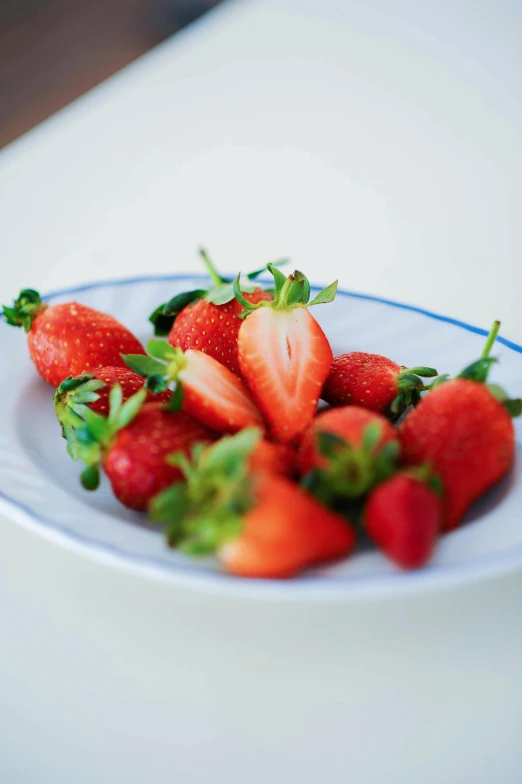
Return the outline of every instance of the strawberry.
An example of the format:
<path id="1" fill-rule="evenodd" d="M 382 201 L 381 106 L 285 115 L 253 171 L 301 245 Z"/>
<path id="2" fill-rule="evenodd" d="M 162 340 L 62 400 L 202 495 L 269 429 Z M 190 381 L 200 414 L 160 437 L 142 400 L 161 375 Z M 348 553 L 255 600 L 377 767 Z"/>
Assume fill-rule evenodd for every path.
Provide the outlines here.
<path id="1" fill-rule="evenodd" d="M 4 306 L 3 311 L 8 324 L 24 328 L 27 333 L 29 353 L 39 373 L 46 382 L 57 387 L 64 378 L 90 372 L 97 368 L 109 366 L 124 367 L 120 353 L 144 353 L 143 347 L 134 335 L 113 317 L 75 302 L 52 305 L 43 303 L 38 293 L 31 289 L 24 289 L 12 307 Z"/>
<path id="2" fill-rule="evenodd" d="M 98 486 L 100 465 L 108 478 L 115 496 L 126 507 L 140 511 L 145 510 L 151 498 L 163 489 L 182 478 L 179 468 L 166 462 L 167 455 L 174 451 L 188 452 L 196 442 L 207 443 L 214 438 L 209 431 L 187 414 L 168 410 L 160 403 L 145 403 L 146 391 L 142 389 L 122 404 L 122 391 L 120 385 L 115 385 L 110 392 L 110 412 L 107 418 L 88 409 L 82 412 L 84 422 L 76 426 L 76 456 L 87 464 L 80 478 L 85 489 L 94 490 Z"/>
<path id="3" fill-rule="evenodd" d="M 443 520 L 443 505 L 439 494 L 420 473 L 411 472 L 397 474 L 376 486 L 371 493 L 364 507 L 364 522 L 367 533 L 384 553 L 389 558 L 398 566 L 404 569 L 416 569 L 426 564 L 432 556 Z"/>
<path id="4" fill-rule="evenodd" d="M 304 484 L 319 498 L 326 503 L 333 503 L 341 499 L 358 499 L 365 495 L 375 484 L 393 473 L 399 450 L 398 444 L 393 427 L 383 416 L 354 405 L 322 411 L 303 435 L 298 453 L 297 464 L 298 473 L 303 477 Z"/>
<path id="5" fill-rule="evenodd" d="M 69 377 L 62 381 L 55 393 L 54 402 L 58 418 L 60 419 L 59 411 L 65 408 L 70 410 L 79 405 L 87 405 L 91 410 L 104 415 L 109 411 L 109 392 L 117 382 L 122 388 L 123 403 L 144 386 L 145 379 L 127 367 L 108 367 L 98 368 L 94 373 L 85 374 L 75 377 Z M 147 389 L 147 401 L 168 403 L 171 395 L 170 389 L 156 394 Z"/>
<path id="6" fill-rule="evenodd" d="M 168 544 L 197 555 L 215 553 L 228 571 L 241 576 L 261 578 L 283 578 L 291 576 L 312 565 L 339 558 L 351 551 L 355 543 L 355 535 L 347 522 L 324 506 L 287 478 L 266 472 L 251 472 L 247 460 L 260 434 L 254 429 L 247 429 L 232 437 L 226 437 L 197 455 L 191 464 L 183 454 L 170 459 L 184 470 L 185 482 L 168 489 L 154 499 L 148 509 L 152 519 L 165 524 Z"/>
<path id="7" fill-rule="evenodd" d="M 236 374 L 240 375 L 237 346 L 239 329 L 241 325 L 238 315 L 243 309 L 234 297 L 233 283 L 219 275 L 204 250 L 199 251 L 209 273 L 213 286 L 208 290 L 198 289 L 177 295 L 156 309 L 149 319 L 155 325 L 155 335 L 167 336 L 170 344 L 183 350 L 198 350 L 211 356 Z M 241 282 L 241 290 L 248 301 L 253 304 L 274 299 L 272 295 L 252 282 L 263 272 L 264 268 L 247 275 Z M 286 263 L 283 259 L 278 265 Z"/>
<path id="8" fill-rule="evenodd" d="M 260 439 L 252 451 L 249 460 L 249 468 L 253 472 L 273 473 L 290 477 L 295 474 L 296 451 L 291 445 L 283 443 L 273 442 L 266 439 Z"/>
<path id="9" fill-rule="evenodd" d="M 379 413 L 391 414 L 394 418 L 400 416 L 407 407 L 418 404 L 422 390 L 426 389 L 421 377 L 431 377 L 439 375 L 435 369 L 427 367 L 415 367 L 408 369 L 381 355 L 355 351 L 334 358 L 321 397 L 332 406 L 355 404 Z"/>
<path id="10" fill-rule="evenodd" d="M 62 429 L 62 434 L 67 440 L 69 453 L 73 459 L 77 458 L 76 428 L 84 423 L 83 414 L 86 408 L 100 414 L 106 415 L 109 410 L 109 398 L 111 390 L 118 383 L 122 393 L 122 403 L 127 400 L 144 386 L 145 380 L 138 374 L 126 367 L 106 367 L 98 369 L 93 373 L 80 375 L 74 378 L 70 376 L 59 384 L 53 399 L 55 412 Z M 146 389 L 146 400 L 167 403 L 171 395 L 170 389 L 156 394 Z"/>
<path id="11" fill-rule="evenodd" d="M 276 294 L 273 302 L 250 303 L 240 292 L 238 276 L 235 287 L 236 298 L 245 309 L 241 315 L 245 320 L 239 332 L 239 361 L 241 372 L 270 428 L 273 439 L 291 443 L 310 423 L 316 412 L 319 397 L 331 365 L 332 353 L 328 340 L 320 326 L 308 310 L 309 306 L 332 301 L 335 297 L 337 282 L 324 289 L 310 303 L 310 286 L 305 276 L 297 270 L 287 278 L 270 263 L 267 267 L 275 279 Z"/>
<path id="12" fill-rule="evenodd" d="M 488 356 L 501 324 L 496 322 L 489 336 L 482 357 L 464 370 L 456 379 L 444 380 L 430 392 L 400 426 L 398 432 L 402 447 L 404 464 L 417 465 L 428 462 L 441 478 L 444 490 L 444 518 L 443 529 L 447 531 L 457 527 L 473 501 L 493 486 L 506 474 L 513 462 L 515 451 L 515 433 L 511 417 L 520 415 L 522 408 L 522 401 L 508 398 L 503 390 L 496 386 L 486 384 L 488 373 L 494 360 Z"/>
<path id="13" fill-rule="evenodd" d="M 162 340 L 153 339 L 147 344 L 150 356 L 132 355 L 123 356 L 127 365 L 136 372 L 147 377 L 147 386 L 155 391 L 162 391 L 172 382 L 176 382 L 176 390 L 169 405 L 174 409 L 181 408 L 217 433 L 232 433 L 249 426 L 257 426 L 264 429 L 263 420 L 245 384 L 226 367 L 210 356 L 199 351 L 189 350 L 184 352 Z"/>

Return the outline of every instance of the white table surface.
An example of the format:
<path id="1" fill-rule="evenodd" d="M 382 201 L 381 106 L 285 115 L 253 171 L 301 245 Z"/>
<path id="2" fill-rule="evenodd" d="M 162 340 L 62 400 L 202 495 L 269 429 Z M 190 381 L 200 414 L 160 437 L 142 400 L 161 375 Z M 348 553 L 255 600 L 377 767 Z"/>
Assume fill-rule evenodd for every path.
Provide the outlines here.
<path id="1" fill-rule="evenodd" d="M 484 327 L 500 316 L 506 336 L 522 343 L 521 284 L 522 208 L 522 7 L 518 1 L 432 0 L 249 0 L 226 4 L 69 107 L 0 153 L 0 295 L 7 302 L 24 285 L 45 291 L 93 279 L 194 269 L 198 244 L 205 243 L 224 271 L 252 267 L 285 253 L 320 283 L 339 277 L 342 286 L 416 304 Z M 303 607 L 263 604 L 204 597 L 132 577 L 57 548 L 2 518 L 0 542 L 0 781 L 4 784 L 110 784 L 263 783 L 450 784 L 518 784 L 522 776 L 522 574 L 410 600 Z"/>

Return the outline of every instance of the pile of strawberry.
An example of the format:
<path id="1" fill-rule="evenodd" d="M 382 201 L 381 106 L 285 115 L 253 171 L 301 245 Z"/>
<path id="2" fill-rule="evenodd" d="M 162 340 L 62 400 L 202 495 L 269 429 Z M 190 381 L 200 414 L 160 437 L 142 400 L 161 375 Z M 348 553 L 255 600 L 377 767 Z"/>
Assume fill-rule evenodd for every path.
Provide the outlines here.
<path id="1" fill-rule="evenodd" d="M 33 289 L 23 290 L 12 307 L 3 307 L 7 323 L 26 328 L 30 354 L 41 376 L 56 389 L 54 404 L 70 456 L 86 464 L 80 478 L 85 489 L 96 490 L 102 468 L 117 499 L 128 508 L 143 511 L 164 527 L 168 545 L 194 555 L 216 554 L 226 569 L 239 576 L 285 578 L 308 567 L 347 556 L 360 540 L 372 540 L 399 568 L 414 569 L 428 563 L 439 536 L 459 525 L 472 503 L 507 473 L 514 459 L 515 439 L 512 417 L 521 414 L 522 401 L 510 399 L 500 387 L 486 383 L 494 359 L 489 356 L 500 326 L 496 321 L 481 357 L 452 379 L 428 367 L 405 368 L 382 356 L 354 351 L 334 358 L 328 339 L 309 308 L 335 299 L 336 282 L 311 298 L 309 281 L 299 270 L 286 277 L 275 264 L 267 265 L 275 284 L 265 291 L 255 281 L 262 270 L 232 281 L 221 278 L 203 252 L 213 288 L 182 293 L 158 307 L 150 317 L 156 333 L 145 348 L 118 320 L 75 302 L 47 306 Z M 329 407 L 317 412 L 321 398 Z"/>

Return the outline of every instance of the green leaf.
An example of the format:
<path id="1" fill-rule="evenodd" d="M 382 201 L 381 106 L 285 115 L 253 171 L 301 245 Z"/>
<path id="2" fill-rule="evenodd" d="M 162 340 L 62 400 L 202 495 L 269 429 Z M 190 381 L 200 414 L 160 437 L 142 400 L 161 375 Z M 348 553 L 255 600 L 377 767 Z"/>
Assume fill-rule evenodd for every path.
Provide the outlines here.
<path id="1" fill-rule="evenodd" d="M 246 276 L 249 280 L 253 280 L 266 271 L 268 267 L 278 267 L 286 265 L 291 260 L 288 258 L 285 258 L 272 262 L 268 266 L 264 266 L 250 273 Z"/>
<path id="2" fill-rule="evenodd" d="M 127 426 L 135 417 L 139 412 L 147 397 L 145 389 L 141 389 L 131 397 L 121 406 L 115 423 L 118 429 L 121 429 Z"/>
<path id="3" fill-rule="evenodd" d="M 273 275 L 275 284 L 275 298 L 277 298 L 287 279 L 287 277 L 277 269 L 277 267 L 270 263 L 267 266 L 268 271 Z"/>
<path id="4" fill-rule="evenodd" d="M 308 304 L 310 297 L 310 285 L 307 277 L 303 273 L 298 270 L 294 270 L 294 276 L 295 280 L 301 282 L 302 280 L 303 289 L 303 293 L 302 300 L 303 304 Z"/>
<path id="5" fill-rule="evenodd" d="M 311 306 L 319 304 L 324 304 L 334 301 L 337 291 L 338 281 L 331 284 L 318 293 L 314 298 L 309 304 Z"/>
<path id="6" fill-rule="evenodd" d="M 261 437 L 261 429 L 253 427 L 244 429 L 235 435 L 222 437 L 205 451 L 201 459 L 201 467 L 207 472 L 223 472 L 230 477 L 244 469 L 247 460 Z"/>
<path id="7" fill-rule="evenodd" d="M 405 375 L 415 375 L 423 377 L 434 377 L 438 376 L 438 371 L 433 368 L 421 366 L 416 367 L 408 368 L 402 371 L 399 375 L 402 377 Z"/>
<path id="8" fill-rule="evenodd" d="M 155 522 L 160 523 L 180 522 L 189 504 L 185 482 L 178 482 L 155 496 L 150 502 L 148 510 L 150 519 Z"/>
<path id="9" fill-rule="evenodd" d="M 129 354 L 125 355 L 121 354 L 120 356 L 128 367 L 135 372 L 144 377 L 155 376 L 164 376 L 166 371 L 165 365 L 160 362 L 145 355 L 135 354 Z"/>
<path id="10" fill-rule="evenodd" d="M 514 418 L 519 417 L 522 413 L 522 399 L 512 399 L 508 398 L 503 401 L 504 408 L 505 407 L 510 415 Z"/>
<path id="11" fill-rule="evenodd" d="M 108 420 L 111 425 L 113 425 L 117 422 L 120 410 L 122 406 L 123 398 L 123 393 L 121 385 L 119 383 L 115 383 L 109 393 L 109 413 Z"/>
<path id="12" fill-rule="evenodd" d="M 423 383 L 420 377 L 409 373 L 400 374 L 399 389 L 423 388 Z"/>
<path id="13" fill-rule="evenodd" d="M 193 473 L 193 469 L 190 461 L 186 454 L 182 451 L 169 454 L 166 458 L 166 461 L 169 465 L 174 466 L 179 468 L 187 480 L 191 477 Z"/>
<path id="14" fill-rule="evenodd" d="M 59 394 L 68 392 L 74 389 L 88 381 L 94 378 L 94 374 L 85 374 L 74 377 L 73 376 L 69 376 L 61 382 L 56 391 L 58 395 Z"/>
<path id="15" fill-rule="evenodd" d="M 147 389 L 154 394 L 160 393 L 164 391 L 168 388 L 168 384 L 164 376 L 165 375 L 152 375 L 147 377 L 144 385 L 146 389 Z"/>
<path id="16" fill-rule="evenodd" d="M 511 399 L 507 394 L 503 388 L 495 384 L 488 384 L 487 387 L 490 392 L 506 409 L 512 417 L 517 418 L 522 412 L 522 401 L 519 399 Z"/>
<path id="17" fill-rule="evenodd" d="M 166 410 L 175 411 L 180 411 L 182 408 L 184 395 L 182 383 L 178 381 L 175 387 L 169 400 L 165 406 Z"/>
<path id="18" fill-rule="evenodd" d="M 80 476 L 80 481 L 85 490 L 93 491 L 98 488 L 100 479 L 98 466 L 94 465 L 86 467 L 82 472 Z"/>
<path id="19" fill-rule="evenodd" d="M 184 308 L 205 296 L 207 290 L 198 289 L 178 294 L 171 298 L 163 307 L 163 315 L 168 317 L 173 316 L 177 316 Z"/>
<path id="20" fill-rule="evenodd" d="M 258 306 L 251 303 L 242 296 L 241 289 L 241 277 L 239 273 L 233 283 L 233 290 L 235 299 L 248 311 L 252 310 L 257 308 Z"/>
<path id="21" fill-rule="evenodd" d="M 149 317 L 149 321 L 154 325 L 154 331 L 156 336 L 164 336 L 168 335 L 174 323 L 176 318 L 184 308 L 200 299 L 206 294 L 206 290 L 197 289 L 181 293 L 176 295 L 167 302 L 157 307 Z"/>
<path id="22" fill-rule="evenodd" d="M 381 425 L 377 422 L 373 422 L 365 427 L 363 433 L 363 448 L 369 452 L 373 452 L 381 437 L 382 431 Z"/>
<path id="23" fill-rule="evenodd" d="M 304 280 L 296 280 L 291 284 L 286 300 L 286 305 L 291 306 L 298 304 L 306 304 L 307 300 L 306 295 L 306 286 Z"/>
<path id="24" fill-rule="evenodd" d="M 459 374 L 458 378 L 472 380 L 481 383 L 485 383 L 492 365 L 497 362 L 497 359 L 489 357 L 485 357 L 477 360 L 468 366 Z"/>
<path id="25" fill-rule="evenodd" d="M 107 419 L 101 415 L 87 408 L 86 407 L 83 414 L 87 427 L 87 429 L 92 439 L 97 442 L 103 444 L 109 442 L 113 433 L 113 428 Z M 80 438 L 79 432 L 78 434 L 77 438 Z"/>
<path id="26" fill-rule="evenodd" d="M 206 296 L 206 301 L 218 305 L 222 305 L 234 300 L 234 287 L 233 283 L 225 283 L 208 292 Z M 243 291 L 245 287 L 241 287 Z"/>
<path id="27" fill-rule="evenodd" d="M 350 448 L 348 442 L 344 439 L 330 432 L 319 430 L 317 434 L 317 445 L 321 455 L 327 458 L 332 458 L 342 449 Z"/>
<path id="28" fill-rule="evenodd" d="M 176 350 L 166 341 L 152 338 L 148 342 L 147 347 L 147 351 L 150 356 L 156 359 L 168 362 L 176 356 Z M 153 372 L 154 374 L 158 373 L 157 365 L 156 368 Z M 165 372 L 165 368 L 163 368 L 163 372 Z"/>

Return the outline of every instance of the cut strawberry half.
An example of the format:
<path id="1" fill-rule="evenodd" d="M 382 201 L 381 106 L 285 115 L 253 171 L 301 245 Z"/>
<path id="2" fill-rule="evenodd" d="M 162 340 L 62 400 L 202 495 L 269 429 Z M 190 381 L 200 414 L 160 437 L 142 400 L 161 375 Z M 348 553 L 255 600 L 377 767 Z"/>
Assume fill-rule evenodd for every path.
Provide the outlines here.
<path id="1" fill-rule="evenodd" d="M 124 355 L 124 360 L 131 369 L 147 378 L 146 387 L 155 391 L 165 389 L 170 385 L 175 384 L 175 390 L 168 405 L 172 409 L 183 409 L 216 433 L 233 433 L 245 427 L 256 426 L 265 429 L 263 419 L 244 383 L 228 369 L 210 356 L 194 350 L 182 351 L 161 340 L 151 339 L 147 347 L 150 356 L 146 357 L 139 355 Z"/>
<path id="2" fill-rule="evenodd" d="M 238 277 L 235 296 L 245 309 L 241 315 L 245 320 L 240 330 L 238 343 L 240 369 L 260 409 L 268 423 L 273 437 L 284 442 L 291 442 L 309 425 L 315 414 L 323 385 L 328 375 L 333 357 L 328 340 L 321 327 L 307 309 L 308 306 L 332 301 L 335 297 L 337 282 L 322 291 L 309 303 L 310 286 L 304 275 L 297 271 L 287 278 L 270 264 L 267 269 L 274 275 L 276 286 L 275 299 L 271 302 L 250 303 L 240 294 Z"/>

